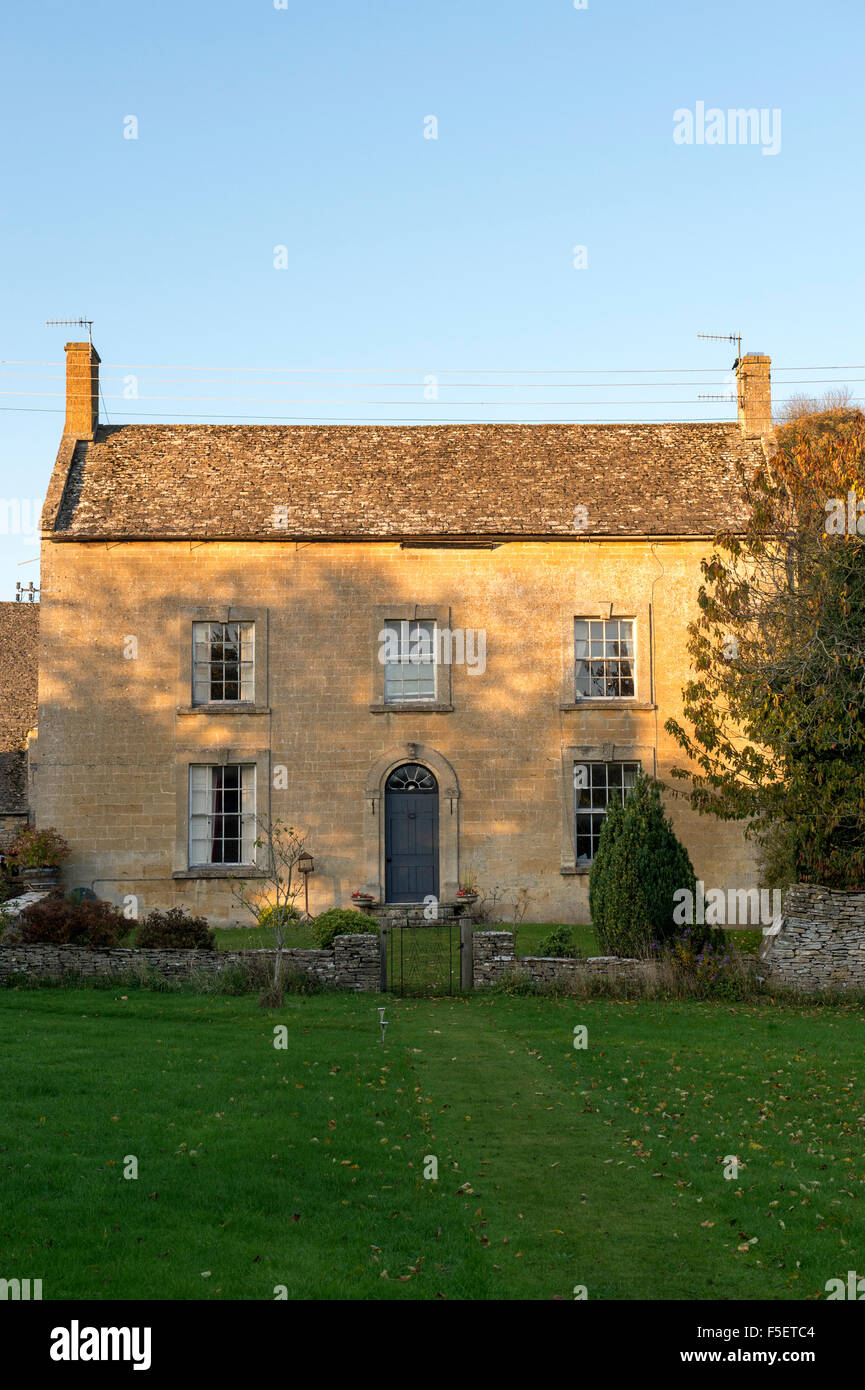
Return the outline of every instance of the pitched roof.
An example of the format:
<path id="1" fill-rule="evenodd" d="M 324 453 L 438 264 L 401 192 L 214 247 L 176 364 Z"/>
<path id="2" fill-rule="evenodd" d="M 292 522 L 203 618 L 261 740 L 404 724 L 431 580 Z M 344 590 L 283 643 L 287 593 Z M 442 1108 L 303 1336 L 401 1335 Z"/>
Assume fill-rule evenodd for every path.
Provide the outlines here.
<path id="1" fill-rule="evenodd" d="M 0 754 L 26 750 L 26 733 L 37 724 L 37 711 L 39 604 L 0 601 Z"/>
<path id="2" fill-rule="evenodd" d="M 0 606 L 0 815 L 23 814 L 28 810 L 26 734 L 37 723 L 37 700 L 39 604 L 2 602 Z"/>
<path id="3" fill-rule="evenodd" d="M 420 426 L 364 426 L 126 425 L 100 428 L 93 442 L 63 438 L 43 514 L 43 528 L 59 539 L 115 538 L 406 539 L 520 537 L 577 537 L 574 507 L 587 508 L 586 536 L 711 535 L 742 523 L 747 513 L 739 477 L 762 458 L 760 440 L 745 440 L 735 424 L 488 424 Z"/>

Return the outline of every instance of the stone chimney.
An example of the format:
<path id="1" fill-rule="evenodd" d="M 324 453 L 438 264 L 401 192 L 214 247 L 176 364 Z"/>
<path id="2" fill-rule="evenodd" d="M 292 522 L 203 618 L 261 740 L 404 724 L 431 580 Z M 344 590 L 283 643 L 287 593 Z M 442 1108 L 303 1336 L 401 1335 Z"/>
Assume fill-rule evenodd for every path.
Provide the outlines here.
<path id="1" fill-rule="evenodd" d="M 750 353 L 737 360 L 735 367 L 737 381 L 738 421 L 742 434 L 746 437 L 758 437 L 771 433 L 773 426 L 772 419 L 770 374 L 771 358 L 764 354 Z"/>
<path id="2" fill-rule="evenodd" d="M 66 359 L 66 413 L 64 433 L 81 439 L 93 440 L 98 424 L 99 356 L 90 342 L 70 342 L 65 345 Z"/>

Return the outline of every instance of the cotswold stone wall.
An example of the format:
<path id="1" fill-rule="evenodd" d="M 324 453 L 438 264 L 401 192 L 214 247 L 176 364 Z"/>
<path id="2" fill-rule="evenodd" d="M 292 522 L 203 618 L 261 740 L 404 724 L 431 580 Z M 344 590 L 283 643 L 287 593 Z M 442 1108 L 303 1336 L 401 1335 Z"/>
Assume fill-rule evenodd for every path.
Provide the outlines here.
<path id="1" fill-rule="evenodd" d="M 788 889 L 784 900 L 783 915 L 779 926 L 765 933 L 760 955 L 769 982 L 801 990 L 865 990 L 865 892 L 856 893 L 800 883 Z"/>
<path id="2" fill-rule="evenodd" d="M 492 986 L 515 972 L 528 979 L 541 984 L 563 984 L 576 980 L 577 976 L 600 975 L 619 978 L 633 976 L 640 969 L 640 962 L 633 958 L 601 957 L 582 959 L 516 957 L 514 933 L 510 931 L 495 932 L 475 932 L 473 936 L 473 954 L 474 986 L 480 988 Z"/>
<path id="3" fill-rule="evenodd" d="M 6 944 L 0 941 L 0 977 L 18 974 L 43 977 L 77 974 L 94 977 L 126 976 L 153 971 L 167 978 L 189 978 L 197 972 L 217 974 L 232 966 L 266 962 L 271 969 L 275 952 L 267 949 L 226 951 L 174 950 L 122 948 L 95 950 L 72 946 Z M 375 935 L 338 936 L 331 950 L 286 949 L 283 953 L 287 968 L 302 971 L 333 987 L 358 992 L 380 990 L 380 939 Z"/>
<path id="4" fill-rule="evenodd" d="M 708 541 L 644 541 L 627 534 L 599 545 L 574 538 L 573 505 L 561 494 L 572 542 L 514 541 L 495 550 L 401 549 L 400 540 L 317 542 L 298 548 L 284 541 L 147 541 L 107 546 L 69 540 L 43 543 L 39 737 L 31 753 L 35 823 L 58 828 L 72 847 L 63 881 L 115 900 L 137 895 L 142 913 L 178 905 L 221 926 L 238 925 L 239 910 L 226 877 L 207 867 L 188 870 L 186 804 L 189 763 L 250 763 L 291 768 L 288 780 L 262 771 L 272 816 L 305 828 L 317 871 L 309 878 L 310 912 L 348 904 L 361 886 L 384 897 L 383 771 L 369 789 L 370 770 L 416 760 L 452 770 L 438 776 L 442 898 L 457 893 L 448 865 L 471 864 L 481 885 L 527 890 L 532 920 L 563 924 L 589 921 L 588 874 L 574 867 L 574 762 L 639 760 L 666 781 L 681 752 L 663 727 L 668 717 L 682 718 L 682 687 L 690 670 L 682 616 L 694 607 Z M 450 615 L 450 627 L 486 632 L 487 671 L 483 676 L 456 662 L 446 668 L 449 701 L 435 712 L 387 713 L 380 702 L 376 612 L 385 603 L 390 617 L 424 608 Z M 188 679 L 193 611 L 203 618 L 247 610 L 260 614 L 255 656 L 269 696 L 251 708 L 192 710 Z M 634 702 L 574 702 L 573 619 L 611 605 L 615 615 L 637 615 L 639 689 Z M 701 817 L 680 797 L 667 806 L 701 880 L 733 887 L 758 883 L 752 852 L 739 824 Z M 138 660 L 127 661 L 105 632 L 138 635 Z M 346 659 L 333 663 L 332 634 L 346 633 Z M 703 426 L 659 426 L 670 439 Z M 532 612 L 532 642 L 515 640 Z M 649 684 L 650 600 L 655 680 Z M 142 488 L 134 506 L 157 504 Z"/>

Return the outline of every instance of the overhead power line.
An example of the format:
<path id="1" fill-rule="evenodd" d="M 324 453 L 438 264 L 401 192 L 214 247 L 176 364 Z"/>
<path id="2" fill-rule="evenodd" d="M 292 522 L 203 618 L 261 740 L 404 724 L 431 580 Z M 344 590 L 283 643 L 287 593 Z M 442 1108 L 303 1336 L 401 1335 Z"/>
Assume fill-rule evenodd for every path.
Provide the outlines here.
<path id="1" fill-rule="evenodd" d="M 144 401 L 211 401 L 229 403 L 262 403 L 307 404 L 338 406 L 362 405 L 367 406 L 424 406 L 429 408 L 448 409 L 453 407 L 484 406 L 500 409 L 522 406 L 539 407 L 543 406 L 588 405 L 616 406 L 621 405 L 681 405 L 697 407 L 701 402 L 680 398 L 665 400 L 649 399 L 560 401 L 556 400 L 526 401 L 500 401 L 474 400 L 455 402 L 436 400 L 425 401 L 370 399 L 366 400 L 274 397 L 268 398 L 220 396 L 154 396 L 142 394 L 131 397 L 120 395 L 103 396 L 103 400 L 121 401 L 132 399 Z M 7 396 L 64 399 L 63 393 L 0 391 L 0 396 Z M 70 393 L 69 399 L 89 399 L 92 394 L 88 392 Z"/>
<path id="2" fill-rule="evenodd" d="M 445 381 L 438 384 L 447 389 L 491 389 L 502 390 L 525 389 L 561 389 L 578 390 L 607 388 L 618 389 L 630 385 L 638 386 L 642 389 L 679 385 L 688 387 L 717 386 L 729 385 L 733 389 L 728 372 L 722 379 L 674 383 L 665 381 L 615 382 L 566 383 L 562 382 L 461 382 Z M 421 380 L 412 382 L 391 381 L 355 382 L 341 382 L 342 387 L 364 389 L 381 388 L 412 389 L 429 384 Z M 841 385 L 851 382 L 862 382 L 865 378 L 851 377 L 819 378 L 789 378 L 780 383 L 785 387 L 793 385 Z M 0 376 L 6 378 L 63 383 L 63 372 L 50 376 L 36 374 L 7 372 L 0 369 Z M 100 373 L 100 382 L 128 382 L 127 376 L 107 376 Z M 147 381 L 148 386 L 161 382 L 174 384 L 170 378 L 152 378 Z M 302 386 L 313 386 L 318 383 L 314 380 L 295 383 Z M 188 399 L 206 399 L 206 397 L 184 397 Z"/>
<path id="3" fill-rule="evenodd" d="M 166 419 L 166 412 L 127 411 L 121 412 L 125 419 L 111 422 L 115 425 L 125 423 L 127 418 L 143 418 L 155 420 L 165 424 L 207 424 L 214 419 L 232 422 L 256 422 L 269 421 L 304 424 L 318 423 L 340 426 L 356 424 L 371 425 L 432 424 L 428 417 L 354 417 L 342 418 L 305 416 L 218 414 L 206 411 L 204 419 L 200 415 Z M 614 425 L 637 424 L 672 424 L 681 423 L 734 425 L 735 421 L 728 416 L 710 415 L 686 421 L 678 421 L 668 415 L 652 416 L 643 415 L 616 420 L 599 419 L 595 416 L 538 421 L 532 420 L 503 420 L 491 421 L 485 417 L 441 421 L 442 426 L 449 424 L 607 424 Z M 0 412 L 17 413 L 43 413 L 64 414 L 63 408 L 17 407 L 0 406 Z M 865 398 L 851 398 L 851 404 L 865 404 Z M 786 400 L 779 400 L 776 405 L 788 404 Z M 651 402 L 656 406 L 664 402 Z M 579 404 L 595 404 L 590 401 Z M 694 409 L 701 403 L 693 403 Z"/>
<path id="4" fill-rule="evenodd" d="M 291 423 L 320 423 L 338 426 L 357 424 L 379 425 L 390 424 L 415 424 L 431 425 L 431 421 L 425 417 L 354 417 L 344 418 L 303 416 L 237 415 L 220 415 L 207 411 L 205 420 L 199 415 L 183 418 L 165 418 L 165 412 L 144 412 L 124 411 L 124 420 L 114 420 L 113 425 L 125 423 L 125 418 L 148 418 L 167 424 L 206 424 L 213 420 L 245 422 L 280 421 Z M 611 421 L 600 420 L 591 416 L 580 419 L 491 421 L 485 417 L 443 421 L 441 425 L 454 424 L 613 424 L 625 424 L 678 423 L 667 415 L 652 418 L 642 415 L 635 418 Z M 13 407 L 0 406 L 0 412 L 64 414 L 63 408 Z M 734 422 L 714 414 L 700 419 L 681 423 L 730 424 Z"/>
<path id="5" fill-rule="evenodd" d="M 715 369 L 704 366 L 692 368 L 669 368 L 657 366 L 650 368 L 607 368 L 595 369 L 556 368 L 533 369 L 473 368 L 444 369 L 425 366 L 417 368 L 375 367 L 356 367 L 346 368 L 308 367 L 197 366 L 186 364 L 131 364 L 103 361 L 102 366 L 125 369 L 212 372 L 284 373 L 322 375 L 376 372 L 381 374 L 498 375 L 632 375 L 658 373 L 673 374 L 697 374 L 709 372 L 728 372 L 733 369 L 728 363 Z M 773 362 L 771 371 L 836 371 L 865 370 L 865 364 L 840 364 L 801 366 L 783 366 Z M 0 359 L 0 366 L 47 366 L 63 369 L 64 361 L 25 359 Z"/>

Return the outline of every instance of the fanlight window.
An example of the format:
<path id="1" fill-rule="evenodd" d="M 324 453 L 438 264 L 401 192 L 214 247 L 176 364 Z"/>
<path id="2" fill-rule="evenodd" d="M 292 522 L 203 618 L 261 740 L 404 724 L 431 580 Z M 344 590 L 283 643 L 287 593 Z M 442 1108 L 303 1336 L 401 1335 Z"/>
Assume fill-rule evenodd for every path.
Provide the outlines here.
<path id="1" fill-rule="evenodd" d="M 426 768 L 417 764 L 405 764 L 395 769 L 390 775 L 386 784 L 387 791 L 435 793 L 437 789 L 437 784 L 431 772 Z"/>

